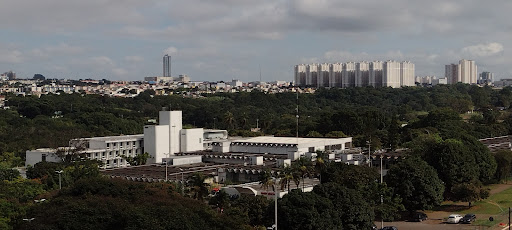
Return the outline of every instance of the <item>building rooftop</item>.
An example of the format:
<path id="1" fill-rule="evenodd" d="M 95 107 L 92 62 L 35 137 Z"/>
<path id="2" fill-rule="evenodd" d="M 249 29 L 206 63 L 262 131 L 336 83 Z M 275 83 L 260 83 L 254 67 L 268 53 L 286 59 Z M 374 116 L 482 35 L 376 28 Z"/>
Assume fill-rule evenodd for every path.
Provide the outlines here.
<path id="1" fill-rule="evenodd" d="M 135 135 L 130 135 L 112 136 L 99 137 L 83 138 L 78 139 L 81 140 L 88 140 L 105 141 L 116 141 L 131 140 L 135 138 L 136 139 L 140 139 L 144 138 L 144 134 L 139 134 Z"/>
<path id="2" fill-rule="evenodd" d="M 235 139 L 231 141 L 234 143 L 239 142 L 248 143 L 271 144 L 316 144 L 314 143 L 324 142 L 328 143 L 341 141 L 350 142 L 352 138 L 306 138 L 286 137 L 261 136 L 259 137 L 254 137 L 246 139 Z"/>

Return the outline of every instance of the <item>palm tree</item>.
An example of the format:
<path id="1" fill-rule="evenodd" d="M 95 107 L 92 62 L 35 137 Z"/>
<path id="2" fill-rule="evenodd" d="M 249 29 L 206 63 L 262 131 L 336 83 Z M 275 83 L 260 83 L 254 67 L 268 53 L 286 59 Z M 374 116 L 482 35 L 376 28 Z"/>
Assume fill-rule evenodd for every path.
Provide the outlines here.
<path id="1" fill-rule="evenodd" d="M 228 128 L 234 129 L 234 125 L 235 121 L 233 114 L 229 111 L 227 111 L 224 115 L 224 120 L 228 126 Z"/>
<path id="2" fill-rule="evenodd" d="M 193 193 L 193 199 L 197 199 L 202 201 L 204 197 L 208 194 L 209 190 L 209 184 L 204 181 L 209 177 L 199 172 L 196 172 L 192 174 L 187 183 Z"/>
<path id="3" fill-rule="evenodd" d="M 311 174 L 312 169 L 311 171 L 312 163 L 311 158 L 307 157 L 302 157 L 293 162 L 292 165 L 293 171 L 295 171 L 295 175 L 300 176 L 300 177 L 295 179 L 295 180 L 302 178 L 303 190 L 305 185 L 304 182 L 304 177 Z M 296 182 L 297 186 L 299 185 L 296 180 Z"/>
<path id="4" fill-rule="evenodd" d="M 289 190 L 287 191 L 290 192 L 290 182 L 294 180 L 293 169 L 289 166 L 285 166 L 283 170 L 279 176 L 280 176 L 281 180 L 280 181 L 281 189 L 282 191 L 285 187 Z"/>
<path id="5" fill-rule="evenodd" d="M 268 195 L 268 191 L 269 187 L 273 187 L 274 183 L 274 181 L 271 172 L 267 169 L 261 174 L 260 175 L 260 180 L 261 188 L 264 188 L 267 192 Z"/>
<path id="6" fill-rule="evenodd" d="M 326 161 L 325 161 L 328 157 L 327 158 L 327 153 L 322 151 L 317 151 L 317 156 L 315 161 L 315 165 L 314 167 L 316 175 L 319 176 L 320 182 L 321 184 L 321 176 L 324 171 L 326 167 Z"/>

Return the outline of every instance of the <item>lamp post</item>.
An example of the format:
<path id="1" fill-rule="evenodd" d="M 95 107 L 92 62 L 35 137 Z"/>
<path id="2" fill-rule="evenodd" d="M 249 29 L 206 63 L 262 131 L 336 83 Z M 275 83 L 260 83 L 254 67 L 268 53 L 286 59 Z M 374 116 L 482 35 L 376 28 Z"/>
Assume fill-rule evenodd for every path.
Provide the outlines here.
<path id="1" fill-rule="evenodd" d="M 168 182 L 168 159 L 165 160 L 165 166 L 166 164 L 165 169 L 165 182 Z M 169 154 L 170 153 L 164 153 L 164 156 L 165 154 L 168 158 Z"/>
<path id="2" fill-rule="evenodd" d="M 279 179 L 274 177 L 273 179 L 274 181 L 274 186 L 273 184 L 274 190 L 274 203 L 275 209 L 274 218 L 275 218 L 274 222 L 275 222 L 273 226 L 272 224 L 273 230 L 277 230 L 277 220 L 278 216 L 277 209 L 278 205 L 277 207 L 278 192 L 279 193 L 277 186 L 278 180 Z"/>
<path id="3" fill-rule="evenodd" d="M 366 142 L 368 146 L 368 153 L 369 167 L 373 166 L 372 165 L 371 158 L 371 154 L 370 156 L 371 152 L 371 138 L 370 136 L 370 140 Z"/>
<path id="4" fill-rule="evenodd" d="M 168 182 L 168 162 L 166 159 L 165 173 L 165 182 Z"/>
<path id="5" fill-rule="evenodd" d="M 36 218 L 24 218 L 21 220 L 25 221 L 29 222 L 29 223 L 35 219 Z"/>
<path id="6" fill-rule="evenodd" d="M 383 156 L 381 152 L 380 159 L 380 174 L 381 178 L 380 182 L 382 186 L 383 180 Z M 384 228 L 383 223 L 383 218 L 381 215 L 381 228 Z M 381 206 L 383 206 L 383 194 L 381 194 Z"/>
<path id="7" fill-rule="evenodd" d="M 63 171 L 64 170 L 58 170 L 54 172 L 58 173 L 59 177 L 59 189 L 60 191 L 62 187 L 61 184 L 62 186 L 61 181 L 61 175 Z"/>
<path id="8" fill-rule="evenodd" d="M 179 168 L 179 169 L 181 172 L 182 177 L 181 181 L 181 185 L 182 189 L 181 187 L 182 192 L 182 196 L 184 196 L 184 172 L 182 168 Z"/>

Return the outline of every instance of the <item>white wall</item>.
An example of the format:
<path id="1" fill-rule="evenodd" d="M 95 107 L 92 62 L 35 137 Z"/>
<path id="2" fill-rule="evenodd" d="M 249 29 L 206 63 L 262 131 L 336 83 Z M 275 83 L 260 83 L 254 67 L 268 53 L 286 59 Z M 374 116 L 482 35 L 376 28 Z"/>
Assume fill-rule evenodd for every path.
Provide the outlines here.
<path id="1" fill-rule="evenodd" d="M 62 160 L 59 158 L 54 154 L 56 150 L 44 149 L 39 149 L 37 150 L 30 150 L 26 151 L 26 157 L 25 166 L 32 165 L 32 166 L 42 161 L 42 155 L 46 153 L 46 161 L 49 162 L 59 162 Z"/>
<path id="2" fill-rule="evenodd" d="M 203 128 L 198 128 L 194 129 L 185 129 L 181 130 L 181 147 L 180 151 L 183 152 L 191 152 L 204 150 L 203 147 L 204 139 L 203 141 L 203 136 L 204 132 Z"/>
<path id="3" fill-rule="evenodd" d="M 151 157 L 148 161 L 148 163 L 161 163 L 163 158 L 168 156 L 169 152 L 169 125 L 157 125 L 153 126 L 144 126 L 144 151 L 149 153 Z"/>

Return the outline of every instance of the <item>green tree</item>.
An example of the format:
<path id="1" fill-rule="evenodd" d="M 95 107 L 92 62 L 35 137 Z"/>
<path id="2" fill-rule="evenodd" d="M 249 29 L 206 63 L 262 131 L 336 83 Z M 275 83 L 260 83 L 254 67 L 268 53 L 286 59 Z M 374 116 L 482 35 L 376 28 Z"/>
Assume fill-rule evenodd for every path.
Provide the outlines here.
<path id="1" fill-rule="evenodd" d="M 267 192 L 268 193 L 269 188 L 273 188 L 274 184 L 274 179 L 271 172 L 267 169 L 268 170 L 262 171 L 264 172 L 260 174 L 259 183 L 261 186 L 261 188 L 265 189 Z"/>
<path id="2" fill-rule="evenodd" d="M 208 195 L 209 191 L 209 184 L 204 181 L 209 177 L 199 172 L 197 172 L 192 174 L 189 178 L 187 183 L 190 188 L 192 193 L 193 193 L 193 198 L 201 201 Z"/>
<path id="3" fill-rule="evenodd" d="M 341 131 L 331 131 L 324 136 L 326 137 L 331 137 L 342 138 L 347 137 L 347 135 Z"/>
<path id="4" fill-rule="evenodd" d="M 290 166 L 286 165 L 283 169 L 279 175 L 280 181 L 281 190 L 283 190 L 285 188 L 289 189 L 288 190 L 289 193 L 290 191 L 290 183 L 294 181 L 294 175 L 293 170 Z"/>
<path id="5" fill-rule="evenodd" d="M 502 181 L 507 179 L 511 175 L 512 169 L 512 151 L 508 150 L 500 150 L 495 153 L 494 154 L 495 160 L 497 163 L 496 178 L 498 181 Z"/>
<path id="6" fill-rule="evenodd" d="M 373 209 L 370 202 L 366 201 L 369 200 L 359 191 L 347 188 L 339 184 L 333 183 L 320 184 L 314 188 L 313 193 L 326 198 L 332 202 L 335 212 L 334 218 L 340 220 L 340 229 L 347 229 L 351 230 L 364 229 L 369 229 L 373 226 L 374 214 Z"/>
<path id="7" fill-rule="evenodd" d="M 131 166 L 145 165 L 146 164 L 148 159 L 151 157 L 148 152 L 143 152 L 145 153 L 135 155 L 134 157 L 122 155 L 120 156 L 127 161 L 130 165 Z"/>
<path id="8" fill-rule="evenodd" d="M 436 206 L 440 205 L 443 200 L 444 187 L 443 183 L 439 178 L 434 168 L 418 157 L 409 157 L 392 166 L 385 178 L 387 184 L 402 198 L 402 202 L 407 210 L 411 212 L 418 210 L 422 210 L 431 209 Z"/>
<path id="9" fill-rule="evenodd" d="M 479 176 L 479 167 L 473 155 L 469 150 L 467 145 L 464 145 L 461 141 L 453 139 L 449 139 L 445 140 L 426 140 L 422 150 L 418 152 L 420 155 L 427 163 L 435 168 L 439 177 L 445 184 L 445 198 L 450 200 L 452 187 L 457 184 L 478 180 Z"/>
<path id="10" fill-rule="evenodd" d="M 20 173 L 17 169 L 13 169 L 5 166 L 5 164 L 1 163 L 0 164 L 0 181 L 6 180 L 11 181 L 19 177 L 20 177 Z"/>
<path id="11" fill-rule="evenodd" d="M 292 190 L 291 192 L 283 197 L 278 204 L 278 214 L 279 218 L 278 225 L 278 229 L 346 229 L 341 227 L 341 220 L 338 216 L 332 201 L 327 198 L 311 192 L 305 193 L 299 190 Z"/>
<path id="12" fill-rule="evenodd" d="M 459 201 L 468 202 L 468 206 L 471 207 L 472 203 L 473 202 L 478 200 L 487 198 L 489 196 L 489 192 L 488 189 L 486 189 L 482 188 L 481 183 L 477 182 L 458 184 L 452 187 L 452 200 L 455 201 Z"/>

